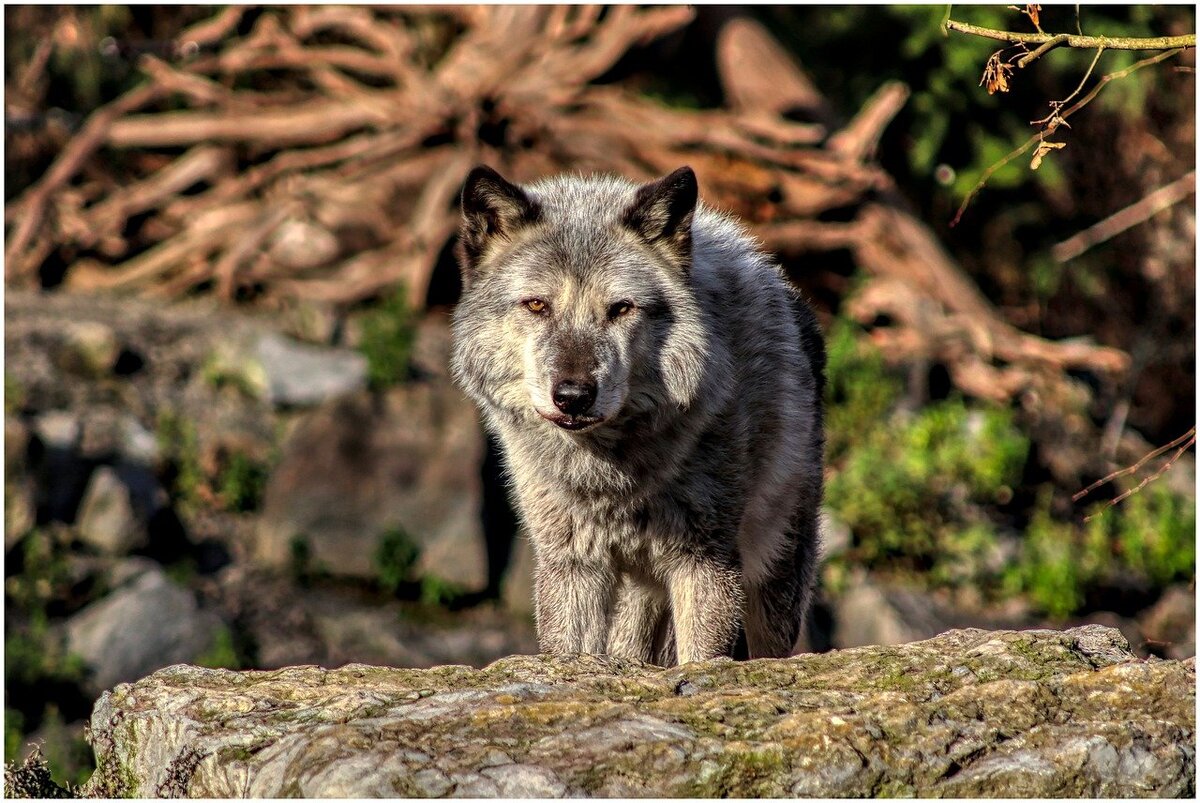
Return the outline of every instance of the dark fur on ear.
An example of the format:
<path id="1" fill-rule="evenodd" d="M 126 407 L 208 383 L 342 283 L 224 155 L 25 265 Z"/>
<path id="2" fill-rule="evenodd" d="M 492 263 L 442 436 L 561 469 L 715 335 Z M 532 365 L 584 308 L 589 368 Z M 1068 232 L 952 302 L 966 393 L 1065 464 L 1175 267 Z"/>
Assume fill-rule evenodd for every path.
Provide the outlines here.
<path id="1" fill-rule="evenodd" d="M 698 197 L 697 180 L 692 169 L 685 165 L 661 179 L 644 185 L 638 189 L 634 201 L 624 214 L 623 223 L 651 244 L 662 247 L 677 264 L 686 269 L 691 264 L 691 224 Z"/>
<path id="2" fill-rule="evenodd" d="M 493 169 L 483 164 L 472 169 L 466 178 L 461 198 L 462 220 L 460 228 L 458 253 L 464 281 L 470 280 L 494 237 L 509 238 L 518 229 L 536 222 L 540 217 L 540 208 L 521 188 L 509 182 Z"/>

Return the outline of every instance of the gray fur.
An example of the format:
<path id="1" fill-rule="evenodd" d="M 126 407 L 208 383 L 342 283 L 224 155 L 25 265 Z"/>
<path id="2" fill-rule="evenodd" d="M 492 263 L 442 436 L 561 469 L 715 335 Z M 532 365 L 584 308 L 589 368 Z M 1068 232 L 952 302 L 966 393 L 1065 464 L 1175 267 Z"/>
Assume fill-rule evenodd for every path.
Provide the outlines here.
<path id="1" fill-rule="evenodd" d="M 535 557 L 535 608 L 540 646 L 548 653 L 603 652 L 644 660 L 689 662 L 730 654 L 743 627 L 751 657 L 780 657 L 795 649 L 811 598 L 817 559 L 817 517 L 822 493 L 823 439 L 821 396 L 825 353 L 814 315 L 739 225 L 696 201 L 695 177 L 687 167 L 644 187 L 613 177 L 557 176 L 520 188 L 486 168 L 475 168 L 464 187 L 461 262 L 465 289 L 454 316 L 453 372 L 502 444 L 517 506 L 531 534 Z M 569 387 L 587 387 L 595 400 L 585 412 L 569 406 Z"/>

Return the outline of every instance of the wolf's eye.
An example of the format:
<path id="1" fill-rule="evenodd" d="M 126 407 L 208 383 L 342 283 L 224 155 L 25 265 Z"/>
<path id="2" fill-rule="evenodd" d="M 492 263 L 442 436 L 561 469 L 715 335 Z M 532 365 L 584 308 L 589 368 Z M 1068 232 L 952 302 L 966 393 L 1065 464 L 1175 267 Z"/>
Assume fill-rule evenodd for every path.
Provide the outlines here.
<path id="1" fill-rule="evenodd" d="M 624 300 L 613 303 L 608 310 L 608 316 L 610 320 L 626 315 L 634 309 L 634 305 L 632 301 L 627 300 Z"/>
<path id="2" fill-rule="evenodd" d="M 522 301 L 522 303 L 527 309 L 536 314 L 541 314 L 547 311 L 548 307 L 545 301 L 535 298 Z"/>

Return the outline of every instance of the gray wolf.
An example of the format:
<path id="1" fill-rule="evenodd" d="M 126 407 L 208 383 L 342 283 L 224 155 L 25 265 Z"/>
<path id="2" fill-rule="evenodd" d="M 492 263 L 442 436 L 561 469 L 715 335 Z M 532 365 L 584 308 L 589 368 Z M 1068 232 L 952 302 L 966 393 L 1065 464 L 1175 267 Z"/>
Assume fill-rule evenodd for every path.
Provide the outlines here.
<path id="1" fill-rule="evenodd" d="M 464 292 L 453 316 L 453 377 L 481 409 L 486 426 L 501 442 L 516 506 L 531 536 L 535 560 L 535 614 L 540 647 L 549 654 L 604 653 L 667 664 L 731 655 L 742 634 L 749 657 L 788 656 L 796 646 L 812 595 L 818 551 L 817 517 L 822 493 L 824 346 L 814 314 L 739 225 L 699 202 L 696 176 L 687 166 L 642 186 L 614 177 L 557 176 L 521 188 L 482 165 L 469 173 L 463 191 L 459 254 Z"/>

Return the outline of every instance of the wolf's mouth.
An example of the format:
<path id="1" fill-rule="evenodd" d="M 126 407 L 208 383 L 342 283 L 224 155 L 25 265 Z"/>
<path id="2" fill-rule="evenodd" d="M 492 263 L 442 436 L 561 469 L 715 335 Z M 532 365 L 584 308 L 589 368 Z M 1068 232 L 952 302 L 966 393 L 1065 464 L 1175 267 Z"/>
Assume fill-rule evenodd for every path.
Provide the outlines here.
<path id="1" fill-rule="evenodd" d="M 592 427 L 602 422 L 604 418 L 593 416 L 572 416 L 557 412 L 553 413 L 546 413 L 538 411 L 542 417 L 559 427 L 566 430 L 578 432 Z"/>

